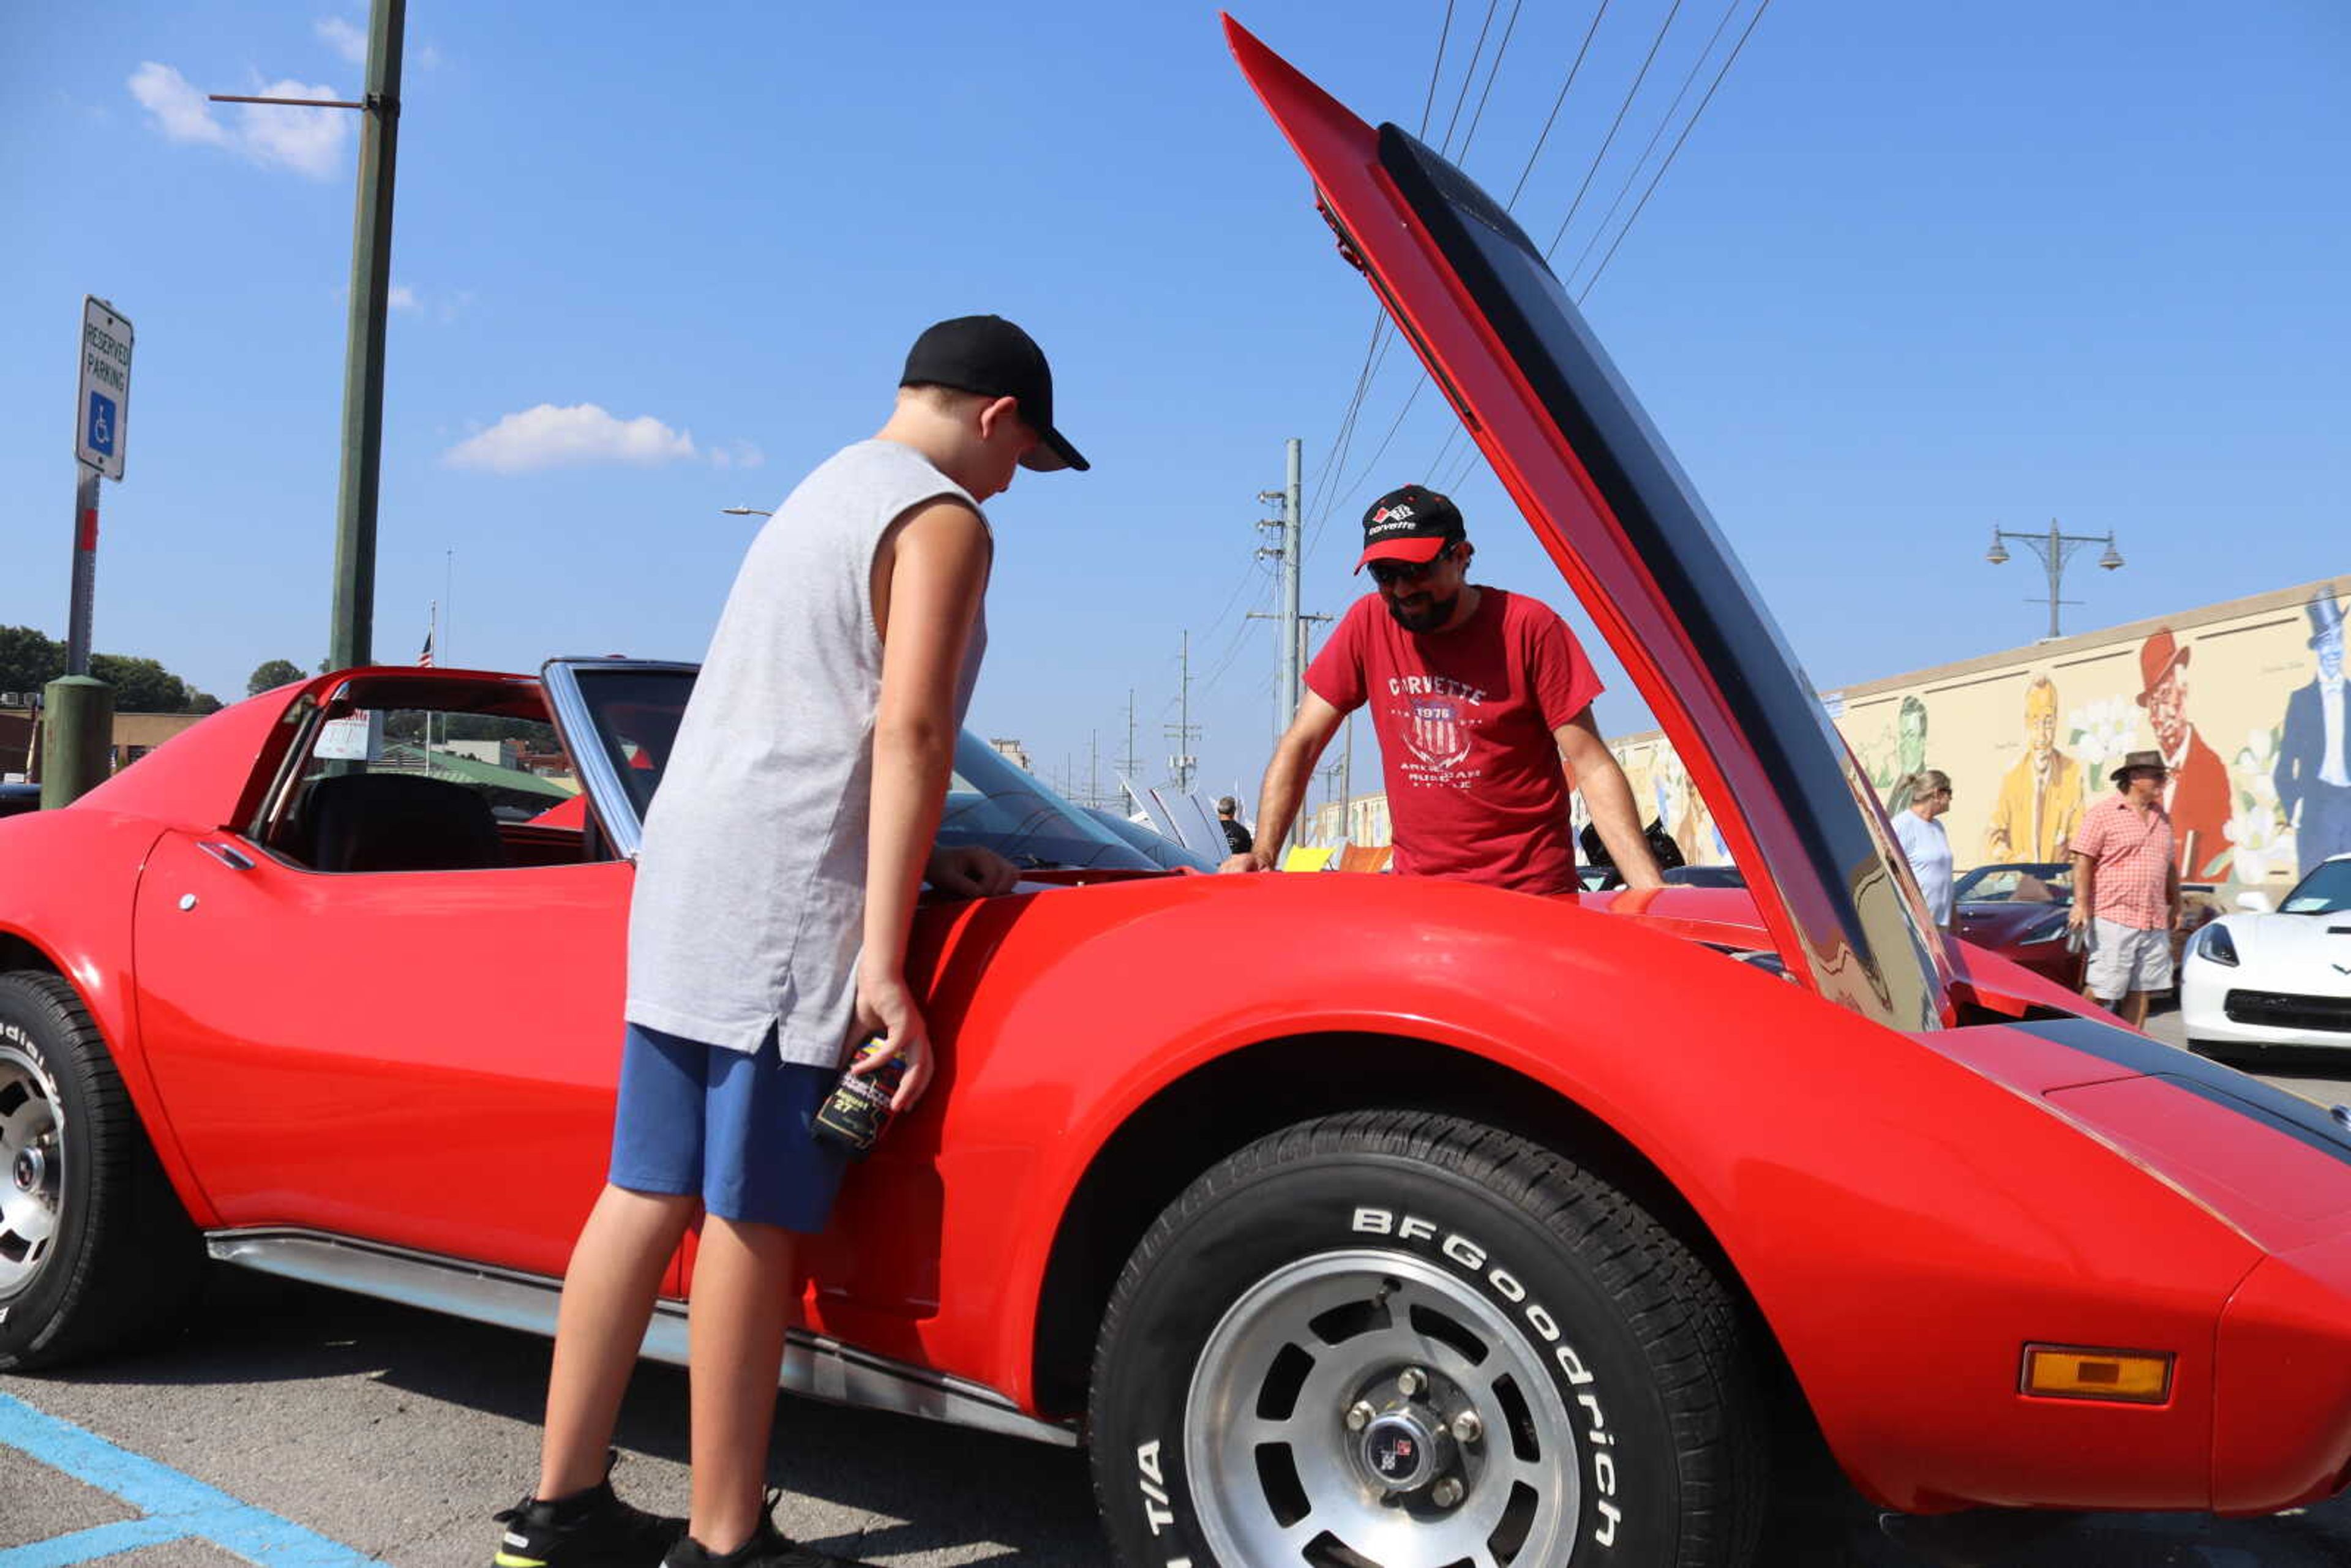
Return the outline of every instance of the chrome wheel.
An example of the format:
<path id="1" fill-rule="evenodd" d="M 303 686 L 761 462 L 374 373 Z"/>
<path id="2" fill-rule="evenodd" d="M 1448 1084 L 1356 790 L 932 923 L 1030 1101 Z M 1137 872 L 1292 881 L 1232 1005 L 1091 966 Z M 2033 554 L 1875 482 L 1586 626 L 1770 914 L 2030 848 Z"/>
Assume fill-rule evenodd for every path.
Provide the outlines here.
<path id="1" fill-rule="evenodd" d="M 1582 1502 L 1570 1414 L 1527 1333 L 1468 1281 L 1400 1251 L 1353 1250 L 1321 1253 L 1272 1271 L 1243 1292 L 1217 1325 L 1200 1354 L 1186 1397 L 1185 1456 L 1201 1530 L 1219 1563 L 1258 1565 L 1344 1562 L 1384 1568 L 1531 1568 L 1565 1560 Z"/>
<path id="2" fill-rule="evenodd" d="M 28 1055 L 0 1043 L 0 1300 L 20 1293 L 39 1275 L 58 1233 L 66 1196 L 64 1182 L 64 1119 L 58 1106 L 56 1085 Z"/>

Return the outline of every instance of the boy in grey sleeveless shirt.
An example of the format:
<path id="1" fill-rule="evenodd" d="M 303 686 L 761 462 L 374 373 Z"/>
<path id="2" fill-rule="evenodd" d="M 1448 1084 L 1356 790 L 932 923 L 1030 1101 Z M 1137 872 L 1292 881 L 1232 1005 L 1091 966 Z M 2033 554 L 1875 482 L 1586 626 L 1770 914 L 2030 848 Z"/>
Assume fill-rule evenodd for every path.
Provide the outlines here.
<path id="1" fill-rule="evenodd" d="M 1050 369 L 1021 329 L 993 316 L 935 324 L 910 351 L 893 413 L 876 437 L 837 453 L 799 486 L 754 541 L 729 597 L 646 820 L 631 910 L 626 1036 L 610 1179 L 579 1239 L 564 1282 L 537 1492 L 508 1511 L 495 1568 L 702 1568 L 710 1563 L 792 1568 L 842 1563 L 781 1538 L 761 1505 L 765 1460 L 790 1302 L 796 1234 L 822 1230 L 841 1174 L 840 1157 L 809 1133 L 852 1039 L 884 1042 L 861 1071 L 904 1060 L 894 1109 L 919 1099 L 933 1072 L 927 1030 L 903 969 L 920 883 L 977 897 L 1008 890 L 1018 873 L 991 851 L 933 847 L 956 741 L 987 638 L 982 606 L 993 543 L 979 504 L 1009 487 L 1015 470 L 1089 466 L 1053 425 Z M 693 1520 L 646 1515 L 615 1498 L 606 1475 L 611 1430 L 668 1261 L 697 1212 L 705 1216 L 692 1310 Z"/>

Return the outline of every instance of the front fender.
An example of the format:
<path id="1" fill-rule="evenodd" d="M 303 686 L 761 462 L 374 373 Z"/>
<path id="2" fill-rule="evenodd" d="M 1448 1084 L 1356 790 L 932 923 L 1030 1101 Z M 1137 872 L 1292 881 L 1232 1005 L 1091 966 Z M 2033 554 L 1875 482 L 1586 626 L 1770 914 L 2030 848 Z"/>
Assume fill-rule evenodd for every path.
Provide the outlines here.
<path id="1" fill-rule="evenodd" d="M 1780 1343 L 1833 1448 L 1863 1489 L 1889 1506 L 1931 1510 L 1953 1500 L 2035 1501 L 2035 1466 L 2127 1506 L 2200 1506 L 2184 1491 L 2209 1495 L 2210 1347 L 2219 1305 L 2259 1256 L 2246 1239 L 2027 1095 L 1937 1050 L 1938 1034 L 1896 1033 L 1717 951 L 1562 901 L 1416 879 L 1325 875 L 1177 879 L 1050 894 L 974 911 L 973 976 L 956 1034 L 976 1043 L 946 1097 L 939 1301 L 995 1301 L 986 1322 L 942 1317 L 933 1350 L 1034 1406 L 1035 1317 L 1059 1220 L 1103 1145 L 1157 1093 L 1206 1064 L 1267 1040 L 1316 1031 L 1404 1035 L 1483 1058 L 1596 1116 L 1654 1165 L 1711 1231 Z M 2113 1413 L 2051 1412 L 2016 1399 L 2017 1352 L 2031 1340 L 2179 1348 L 2179 1396 L 2158 1418 L 2138 1410 L 2128 1466 L 2083 1458 L 2078 1446 Z"/>
<path id="2" fill-rule="evenodd" d="M 177 1142 L 151 1077 L 138 1021 L 133 970 L 135 892 L 148 855 L 166 828 L 151 818 L 80 805 L 12 818 L 0 827 L 0 863 L 7 868 L 0 888 L 0 936 L 16 938 L 72 985 L 97 1026 L 160 1161 L 192 1219 L 200 1226 L 215 1222 L 212 1205 Z"/>

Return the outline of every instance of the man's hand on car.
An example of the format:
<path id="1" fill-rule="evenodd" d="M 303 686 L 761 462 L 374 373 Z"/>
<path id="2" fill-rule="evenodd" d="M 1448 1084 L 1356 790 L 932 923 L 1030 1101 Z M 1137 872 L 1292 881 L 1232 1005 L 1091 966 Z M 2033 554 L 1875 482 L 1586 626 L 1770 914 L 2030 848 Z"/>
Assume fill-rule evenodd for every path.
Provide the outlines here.
<path id="1" fill-rule="evenodd" d="M 1242 873 L 1274 871 L 1275 867 L 1271 855 L 1264 851 L 1254 850 L 1228 856 L 1218 867 L 1219 873 Z"/>

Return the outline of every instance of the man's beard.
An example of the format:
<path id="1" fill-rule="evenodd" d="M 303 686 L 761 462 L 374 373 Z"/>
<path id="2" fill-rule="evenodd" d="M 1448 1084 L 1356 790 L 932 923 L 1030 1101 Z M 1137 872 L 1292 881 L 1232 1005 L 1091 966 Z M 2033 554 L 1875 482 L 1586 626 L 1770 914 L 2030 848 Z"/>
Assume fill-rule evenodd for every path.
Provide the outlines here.
<path id="1" fill-rule="evenodd" d="M 1398 598 L 1391 597 L 1384 601 L 1386 609 L 1395 622 L 1407 632 L 1423 632 L 1439 629 L 1449 621 L 1458 602 L 1459 593 L 1458 589 L 1453 595 L 1440 600 L 1430 596 L 1419 608 L 1408 611 Z"/>

